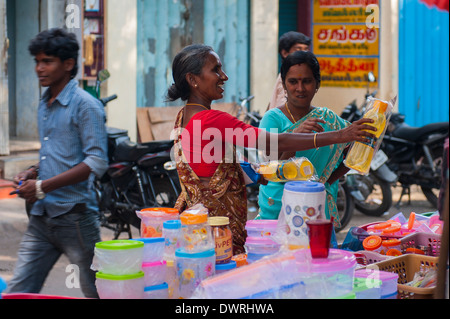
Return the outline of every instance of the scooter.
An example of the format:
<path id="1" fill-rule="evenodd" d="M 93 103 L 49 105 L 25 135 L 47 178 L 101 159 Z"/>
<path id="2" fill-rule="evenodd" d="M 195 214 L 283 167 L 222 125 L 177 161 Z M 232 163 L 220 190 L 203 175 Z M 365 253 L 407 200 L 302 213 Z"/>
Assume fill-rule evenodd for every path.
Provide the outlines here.
<path id="1" fill-rule="evenodd" d="M 391 186 L 396 183 L 398 178 L 394 171 L 387 165 L 388 157 L 381 147 L 375 154 L 371 164 L 371 168 L 368 175 L 361 175 L 352 170 L 347 173 L 345 181 L 355 202 L 355 207 L 364 214 L 370 216 L 380 216 L 387 212 L 392 205 L 392 191 Z M 341 115 L 342 118 L 350 122 L 356 121 L 363 117 L 367 103 L 369 97 L 375 97 L 378 91 L 369 92 L 369 87 L 370 83 L 376 81 L 372 72 L 368 72 L 368 85 L 364 100 L 360 107 L 358 107 L 355 100 L 345 107 Z"/>
<path id="2" fill-rule="evenodd" d="M 109 167 L 107 171 L 101 178 L 97 178 L 94 183 L 100 214 L 101 226 L 105 227 L 114 231 L 114 239 L 118 238 L 122 232 L 126 232 L 131 239 L 132 237 L 130 224 L 140 230 L 140 220 L 136 213 L 140 209 L 150 207 L 173 207 L 181 190 L 176 167 L 169 156 L 173 145 L 173 140 L 148 142 L 139 144 L 131 141 L 126 130 L 107 127 L 108 143 L 108 153 Z M 98 98 L 100 83 L 109 78 L 109 73 L 105 70 L 98 73 L 96 89 Z M 104 106 L 118 97 L 114 95 L 100 100 Z"/>

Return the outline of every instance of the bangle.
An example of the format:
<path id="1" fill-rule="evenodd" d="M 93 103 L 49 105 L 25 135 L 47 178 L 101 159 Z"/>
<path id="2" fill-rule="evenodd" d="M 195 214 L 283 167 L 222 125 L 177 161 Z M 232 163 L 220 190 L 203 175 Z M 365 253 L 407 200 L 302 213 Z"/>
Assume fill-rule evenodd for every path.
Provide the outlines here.
<path id="1" fill-rule="evenodd" d="M 316 149 L 317 151 L 318 148 L 316 142 L 317 134 L 319 133 L 315 133 L 314 136 L 314 146 Z"/>

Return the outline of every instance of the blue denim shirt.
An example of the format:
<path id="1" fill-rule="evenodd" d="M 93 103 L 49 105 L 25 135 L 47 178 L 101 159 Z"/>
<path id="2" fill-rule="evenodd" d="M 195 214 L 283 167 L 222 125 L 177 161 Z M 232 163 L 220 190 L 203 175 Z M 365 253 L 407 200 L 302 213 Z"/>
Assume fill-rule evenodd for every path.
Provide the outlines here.
<path id="1" fill-rule="evenodd" d="M 48 102 L 50 95 L 50 91 L 46 90 L 41 99 L 38 110 L 38 127 L 41 145 L 40 156 L 39 179 L 45 180 L 60 174 L 74 167 L 82 162 L 91 168 L 91 173 L 89 179 L 79 183 L 63 187 L 47 193 L 45 198 L 36 202 L 32 208 L 31 215 L 43 215 L 45 209 L 49 217 L 56 217 L 69 211 L 78 203 L 85 203 L 89 209 L 98 210 L 95 193 L 93 187 L 94 175 L 101 177 L 108 168 L 107 149 L 107 136 L 105 124 L 105 115 L 103 107 L 100 102 L 85 91 L 79 88 L 76 80 L 71 80 L 60 93 L 49 107 Z"/>

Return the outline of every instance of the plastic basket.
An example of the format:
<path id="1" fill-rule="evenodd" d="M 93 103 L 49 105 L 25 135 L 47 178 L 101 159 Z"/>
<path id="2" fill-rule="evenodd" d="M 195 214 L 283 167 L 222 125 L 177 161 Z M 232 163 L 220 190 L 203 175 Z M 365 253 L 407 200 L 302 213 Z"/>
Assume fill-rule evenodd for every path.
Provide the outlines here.
<path id="1" fill-rule="evenodd" d="M 441 244 L 441 234 L 429 233 L 418 232 L 405 236 L 404 238 L 400 239 L 401 243 L 401 248 L 404 252 L 408 248 L 417 248 L 421 246 L 425 247 L 426 251 L 425 250 L 425 255 L 432 256 L 439 256 Z"/>
<path id="2" fill-rule="evenodd" d="M 384 255 L 374 252 L 363 250 L 359 250 L 361 251 L 354 252 L 355 257 L 358 264 L 361 265 L 365 266 L 392 258 L 392 257 Z"/>
<path id="3" fill-rule="evenodd" d="M 429 288 L 421 288 L 408 286 L 407 283 L 413 280 L 415 273 L 422 269 L 433 269 L 437 270 L 438 264 L 438 257 L 413 254 L 408 254 L 396 257 L 372 264 L 367 267 L 384 271 L 393 272 L 399 275 L 397 288 L 398 292 L 397 299 L 432 299 L 434 293 L 435 287 Z"/>

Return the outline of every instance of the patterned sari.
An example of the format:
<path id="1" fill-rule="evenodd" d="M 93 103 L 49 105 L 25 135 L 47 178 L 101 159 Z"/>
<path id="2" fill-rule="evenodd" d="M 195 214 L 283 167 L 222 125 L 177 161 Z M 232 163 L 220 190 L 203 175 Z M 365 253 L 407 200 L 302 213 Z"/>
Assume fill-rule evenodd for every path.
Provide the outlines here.
<path id="1" fill-rule="evenodd" d="M 326 182 L 334 170 L 339 166 L 343 159 L 343 151 L 347 144 L 336 144 L 325 146 L 318 149 L 313 149 L 296 152 L 296 157 L 305 157 L 309 159 L 314 166 L 320 182 L 325 184 L 326 192 L 326 207 L 325 211 L 327 218 L 334 217 L 334 223 L 336 227 L 340 226 L 340 220 L 337 211 L 336 203 L 338 188 L 338 183 L 336 182 L 330 185 Z M 348 126 L 347 122 L 338 116 L 332 111 L 326 108 L 316 107 L 311 110 L 307 115 L 294 124 L 277 108 L 271 110 L 266 113 L 267 119 L 262 121 L 260 127 L 267 130 L 275 124 L 272 123 L 277 123 L 279 132 L 292 132 L 306 120 L 312 118 L 321 118 L 328 124 L 321 124 L 324 128 L 325 132 L 338 130 Z M 271 216 L 270 212 L 281 207 L 281 198 L 283 191 L 284 183 L 279 183 L 269 182 L 267 186 L 260 186 L 260 205 L 261 209 L 260 216 L 262 218 L 278 219 L 278 216 Z M 265 209 L 269 212 L 266 215 Z"/>
<path id="2" fill-rule="evenodd" d="M 209 216 L 224 216 L 229 217 L 230 225 L 233 235 L 233 254 L 244 253 L 244 245 L 246 237 L 245 224 L 247 220 L 247 197 L 243 174 L 239 163 L 229 163 L 229 161 L 222 160 L 211 179 L 208 187 L 203 184 L 188 163 L 184 155 L 181 145 L 181 138 L 184 108 L 178 113 L 174 129 L 176 130 L 175 149 L 175 157 L 182 190 L 181 194 L 177 200 L 175 207 L 180 213 L 188 208 L 200 203 L 204 205 L 209 211 Z M 235 158 L 235 149 L 233 153 Z"/>

